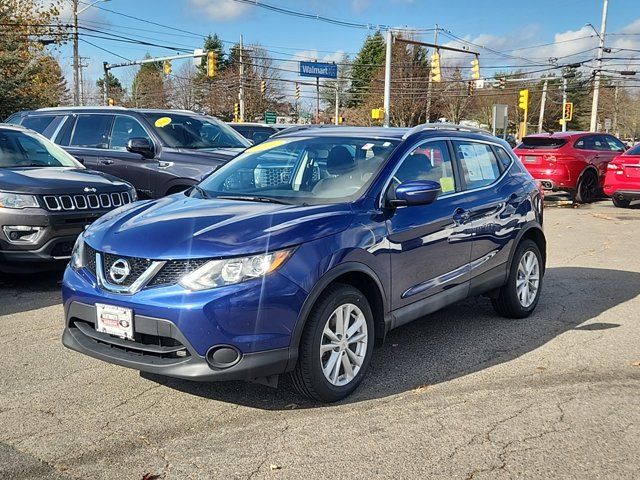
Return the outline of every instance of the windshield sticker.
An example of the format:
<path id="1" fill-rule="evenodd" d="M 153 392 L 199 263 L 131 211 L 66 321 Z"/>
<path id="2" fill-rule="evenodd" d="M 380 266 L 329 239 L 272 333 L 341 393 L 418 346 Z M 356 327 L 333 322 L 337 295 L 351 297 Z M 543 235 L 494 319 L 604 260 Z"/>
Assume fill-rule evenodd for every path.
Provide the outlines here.
<path id="1" fill-rule="evenodd" d="M 172 122 L 172 119 L 168 117 L 161 117 L 156 120 L 154 124 L 156 126 L 154 127 L 162 128 L 168 125 Z"/>
<path id="2" fill-rule="evenodd" d="M 451 177 L 442 177 L 440 180 L 441 189 L 443 193 L 451 192 L 455 190 L 454 179 Z"/>
<path id="3" fill-rule="evenodd" d="M 363 151 L 364 150 L 369 150 L 375 145 L 372 143 L 367 143 L 361 147 Z"/>
<path id="4" fill-rule="evenodd" d="M 287 140 L 281 139 L 283 140 L 277 140 L 267 141 L 251 147 L 244 151 L 247 153 L 254 153 L 269 150 L 285 144 L 291 140 Z"/>

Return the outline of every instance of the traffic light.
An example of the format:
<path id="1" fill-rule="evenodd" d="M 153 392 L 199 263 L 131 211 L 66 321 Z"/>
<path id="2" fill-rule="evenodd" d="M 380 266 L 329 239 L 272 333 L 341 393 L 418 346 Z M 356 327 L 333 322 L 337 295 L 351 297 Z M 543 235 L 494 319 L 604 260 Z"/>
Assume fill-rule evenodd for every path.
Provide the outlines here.
<path id="1" fill-rule="evenodd" d="M 266 82 L 264 79 L 262 82 L 261 80 L 261 85 L 260 89 L 261 91 L 261 95 L 264 96 L 266 91 Z"/>
<path id="2" fill-rule="evenodd" d="M 480 79 L 481 78 L 480 73 L 479 59 L 475 57 L 475 59 L 471 61 L 471 68 L 472 78 L 476 80 Z"/>
<path id="3" fill-rule="evenodd" d="M 239 114 L 239 103 L 236 102 L 234 105 L 234 121 L 237 122 L 238 122 Z"/>
<path id="4" fill-rule="evenodd" d="M 472 80 L 468 82 L 468 96 L 472 96 L 474 94 L 475 86 L 475 81 Z"/>
<path id="5" fill-rule="evenodd" d="M 382 108 L 375 108 L 377 109 L 372 109 L 371 112 L 372 119 L 376 119 L 379 120 L 384 118 L 384 109 Z"/>
<path id="6" fill-rule="evenodd" d="M 211 51 L 210 50 L 207 54 L 207 76 L 210 77 L 214 77 L 216 73 L 217 63 L 217 56 L 215 52 Z"/>
<path id="7" fill-rule="evenodd" d="M 108 98 L 108 106 L 114 106 L 115 104 L 115 102 L 113 98 Z"/>
<path id="8" fill-rule="evenodd" d="M 505 89 L 506 87 L 506 77 L 500 77 L 499 80 L 499 88 L 501 89 Z"/>
<path id="9" fill-rule="evenodd" d="M 300 86 L 297 82 L 295 85 L 295 99 L 298 100 L 300 99 L 301 93 Z"/>
<path id="10" fill-rule="evenodd" d="M 526 111 L 528 111 L 528 105 L 529 91 L 528 89 L 524 89 L 519 91 L 519 104 L 518 104 L 520 108 Z"/>
<path id="11" fill-rule="evenodd" d="M 346 119 L 342 116 L 339 116 L 338 118 L 338 122 L 339 124 L 343 124 L 345 120 Z"/>
<path id="12" fill-rule="evenodd" d="M 563 120 L 567 121 L 567 122 L 572 120 L 573 110 L 573 103 L 571 102 L 566 102 L 564 107 L 564 111 Z"/>
<path id="13" fill-rule="evenodd" d="M 169 75 L 172 73 L 171 62 L 170 60 L 165 60 L 163 66 L 163 71 L 165 75 Z"/>
<path id="14" fill-rule="evenodd" d="M 436 52 L 431 55 L 431 80 L 434 82 L 441 82 L 441 76 L 440 57 L 440 53 Z"/>

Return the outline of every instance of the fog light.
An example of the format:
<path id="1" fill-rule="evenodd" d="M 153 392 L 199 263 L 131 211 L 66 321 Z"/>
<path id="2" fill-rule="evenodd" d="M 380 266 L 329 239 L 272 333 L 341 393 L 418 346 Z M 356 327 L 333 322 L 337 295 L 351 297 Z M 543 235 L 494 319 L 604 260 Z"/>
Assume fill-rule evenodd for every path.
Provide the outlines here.
<path id="1" fill-rule="evenodd" d="M 37 226 L 3 226 L 4 233 L 9 243 L 16 244 L 26 244 L 31 245 L 36 244 L 44 232 L 45 227 Z"/>

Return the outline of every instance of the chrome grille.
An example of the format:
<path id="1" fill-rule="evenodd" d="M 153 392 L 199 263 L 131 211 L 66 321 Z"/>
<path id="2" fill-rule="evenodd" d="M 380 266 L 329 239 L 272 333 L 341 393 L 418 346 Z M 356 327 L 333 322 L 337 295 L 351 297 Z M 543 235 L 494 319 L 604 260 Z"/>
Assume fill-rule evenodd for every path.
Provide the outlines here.
<path id="1" fill-rule="evenodd" d="M 93 194 L 83 195 L 85 194 L 71 195 L 46 195 L 42 197 L 45 207 L 51 211 L 67 211 L 93 209 L 102 209 L 115 208 L 126 204 L 131 203 L 131 195 L 127 192 L 115 192 L 113 193 Z"/>

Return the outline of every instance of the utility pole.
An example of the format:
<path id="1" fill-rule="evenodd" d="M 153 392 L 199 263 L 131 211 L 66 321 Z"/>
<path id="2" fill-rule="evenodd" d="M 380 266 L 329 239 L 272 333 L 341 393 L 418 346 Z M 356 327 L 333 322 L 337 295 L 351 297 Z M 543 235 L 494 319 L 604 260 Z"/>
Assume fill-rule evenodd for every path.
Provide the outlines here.
<path id="1" fill-rule="evenodd" d="M 73 79 L 74 83 L 73 98 L 73 105 L 78 107 L 79 103 L 80 92 L 79 73 L 79 48 L 78 44 L 79 40 L 78 29 L 78 0 L 72 0 L 73 12 Z"/>
<path id="2" fill-rule="evenodd" d="M 567 75 L 563 76 L 562 95 L 562 132 L 566 132 L 567 130 L 567 122 L 565 118 L 565 114 L 567 101 Z"/>
<path id="3" fill-rule="evenodd" d="M 538 124 L 538 133 L 542 133 L 543 129 L 544 116 L 546 103 L 547 92 L 548 84 L 548 80 L 545 79 L 544 83 L 543 84 L 543 88 L 541 100 L 540 112 Z"/>
<path id="4" fill-rule="evenodd" d="M 384 114 L 383 127 L 390 127 L 390 110 L 391 88 L 391 72 L 392 54 L 393 34 L 391 30 L 387 30 L 386 35 L 386 46 L 385 69 L 384 99 L 383 110 L 384 108 Z"/>
<path id="5" fill-rule="evenodd" d="M 320 90 L 319 77 L 316 77 L 316 124 L 319 124 L 320 100 Z"/>
<path id="6" fill-rule="evenodd" d="M 335 115 L 334 122 L 336 126 L 339 124 L 339 87 L 337 82 L 336 81 L 335 98 Z"/>
<path id="7" fill-rule="evenodd" d="M 599 37 L 599 45 L 597 61 L 597 66 L 595 72 L 595 76 L 592 107 L 590 126 L 590 131 L 596 131 L 599 96 L 602 61 L 604 50 L 608 4 L 608 0 L 603 0 L 603 8 L 601 26 Z"/>
<path id="8" fill-rule="evenodd" d="M 239 122 L 244 122 L 245 113 L 244 94 L 244 74 L 243 51 L 243 36 L 241 33 L 239 46 L 240 48 L 240 62 L 239 73 L 240 77 L 239 100 Z"/>
<path id="9" fill-rule="evenodd" d="M 432 76 L 430 73 L 429 77 L 427 89 L 427 99 L 426 110 L 425 114 L 426 118 L 425 120 L 428 124 L 430 120 L 431 97 L 432 95 Z M 437 45 L 438 43 L 438 38 L 439 28 L 438 24 L 435 25 L 434 40 L 434 44 Z M 437 46 L 436 51 L 437 53 Z"/>

